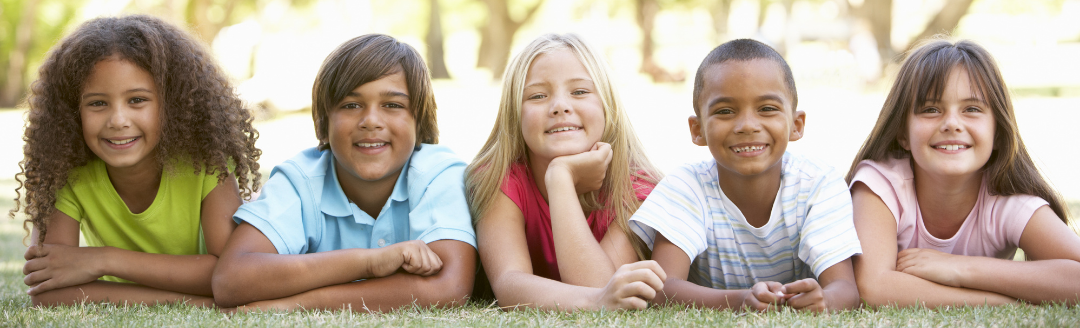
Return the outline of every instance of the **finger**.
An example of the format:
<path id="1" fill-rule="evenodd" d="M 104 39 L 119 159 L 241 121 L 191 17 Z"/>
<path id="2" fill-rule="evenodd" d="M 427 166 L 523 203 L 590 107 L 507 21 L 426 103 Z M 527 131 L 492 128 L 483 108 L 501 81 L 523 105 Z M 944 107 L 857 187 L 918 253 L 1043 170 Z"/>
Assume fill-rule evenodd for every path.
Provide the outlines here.
<path id="1" fill-rule="evenodd" d="M 635 281 L 622 286 L 616 293 L 617 298 L 628 298 L 632 297 L 647 300 L 651 300 L 656 297 L 658 291 L 644 282 L 640 281 Z"/>
<path id="2" fill-rule="evenodd" d="M 634 282 L 641 282 L 646 285 L 651 289 L 655 291 L 663 290 L 664 282 L 655 272 L 649 268 L 640 268 L 635 270 L 627 272 L 618 272 L 611 278 L 614 280 L 618 280 L 617 283 L 628 284 Z"/>
<path id="3" fill-rule="evenodd" d="M 783 294 L 784 292 L 784 285 L 778 282 L 774 281 L 768 281 L 764 282 L 770 292 Z"/>
<path id="4" fill-rule="evenodd" d="M 753 296 L 758 302 L 765 303 L 774 303 L 779 301 L 779 297 L 775 293 L 774 291 L 770 290 L 767 283 L 759 282 L 752 287 L 751 291 Z"/>
<path id="5" fill-rule="evenodd" d="M 37 257 L 39 257 L 39 248 L 35 245 L 31 245 L 33 246 L 28 247 L 25 253 L 24 254 L 24 259 L 28 261 Z"/>
<path id="6" fill-rule="evenodd" d="M 43 269 L 47 266 L 44 259 L 31 259 L 24 264 L 23 270 L 23 274 L 26 275 Z"/>
<path id="7" fill-rule="evenodd" d="M 784 285 L 784 292 L 788 294 L 794 294 L 807 293 L 821 288 L 817 281 L 812 278 L 806 278 Z"/>
<path id="8" fill-rule="evenodd" d="M 55 284 L 55 280 L 49 280 L 45 281 L 30 288 L 27 292 L 27 295 L 34 296 L 47 291 L 52 290 L 56 288 Z"/>
<path id="9" fill-rule="evenodd" d="M 24 277 L 24 283 L 28 286 L 33 286 L 38 285 L 47 280 L 49 280 L 50 276 L 47 272 L 41 271 L 36 271 L 28 274 Z"/>
<path id="10" fill-rule="evenodd" d="M 796 295 L 787 301 L 787 305 L 798 310 L 822 311 L 825 309 L 823 294 L 814 292 L 816 293 L 805 293 Z"/>
<path id="11" fill-rule="evenodd" d="M 637 297 L 628 297 L 630 298 L 621 299 L 619 303 L 623 309 L 642 310 L 646 309 L 648 305 L 648 301 Z"/>
<path id="12" fill-rule="evenodd" d="M 435 274 L 439 270 L 441 266 L 441 262 L 438 257 L 434 252 L 429 249 L 424 249 L 424 264 L 425 268 L 423 276 L 429 276 Z"/>

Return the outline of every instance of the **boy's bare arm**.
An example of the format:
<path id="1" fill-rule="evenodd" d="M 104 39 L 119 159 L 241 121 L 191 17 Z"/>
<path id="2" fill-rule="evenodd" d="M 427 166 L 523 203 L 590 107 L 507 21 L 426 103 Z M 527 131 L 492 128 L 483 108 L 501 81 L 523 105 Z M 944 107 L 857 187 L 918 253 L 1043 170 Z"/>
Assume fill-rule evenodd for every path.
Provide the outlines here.
<path id="1" fill-rule="evenodd" d="M 443 267 L 437 274 L 425 276 L 400 271 L 388 276 L 318 288 L 285 298 L 256 302 L 244 306 L 244 310 L 269 309 L 284 310 L 307 309 L 346 309 L 382 312 L 405 306 L 460 306 L 466 302 L 474 282 L 476 263 L 476 250 L 470 245 L 464 242 L 453 240 L 438 240 L 427 245 L 443 260 Z"/>
<path id="2" fill-rule="evenodd" d="M 667 276 L 662 293 L 653 299 L 653 303 L 662 304 L 669 302 L 719 309 L 741 309 L 747 301 L 752 304 L 745 304 L 752 308 L 760 310 L 768 309 L 772 302 L 760 302 L 751 294 L 751 290 L 733 290 L 715 289 L 695 284 L 687 280 L 691 262 L 686 253 L 666 239 L 659 231 L 656 235 L 653 252 L 653 259 L 660 264 Z"/>
<path id="3" fill-rule="evenodd" d="M 420 275 L 430 275 L 438 272 L 442 265 L 439 258 L 422 241 L 409 241 L 375 249 L 353 248 L 307 254 L 278 254 L 273 244 L 256 228 L 244 222 L 237 228 L 229 242 L 215 271 L 213 281 L 215 299 L 222 307 L 232 307 L 257 301 L 277 299 L 309 291 L 317 288 L 350 282 L 360 279 L 383 277 L 392 274 L 401 268 Z"/>

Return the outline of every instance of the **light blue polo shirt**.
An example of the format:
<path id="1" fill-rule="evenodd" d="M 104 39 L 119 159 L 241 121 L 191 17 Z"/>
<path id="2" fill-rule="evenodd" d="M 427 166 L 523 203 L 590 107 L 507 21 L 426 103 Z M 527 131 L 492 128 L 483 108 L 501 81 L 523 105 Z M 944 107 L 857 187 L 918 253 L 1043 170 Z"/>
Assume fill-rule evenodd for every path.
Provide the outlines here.
<path id="1" fill-rule="evenodd" d="M 378 248 L 409 240 L 421 240 L 426 243 L 445 239 L 462 241 L 476 247 L 474 229 L 465 196 L 464 175 L 466 164 L 444 145 L 422 144 L 420 150 L 414 151 L 395 184 L 392 194 L 380 211 L 377 218 L 373 218 L 347 199 L 337 179 L 332 152 L 315 148 L 305 150 L 274 168 L 259 198 L 255 201 L 242 205 L 234 216 L 236 223 L 246 222 L 257 228 L 273 243 L 279 254 L 304 254 L 350 248 Z"/>

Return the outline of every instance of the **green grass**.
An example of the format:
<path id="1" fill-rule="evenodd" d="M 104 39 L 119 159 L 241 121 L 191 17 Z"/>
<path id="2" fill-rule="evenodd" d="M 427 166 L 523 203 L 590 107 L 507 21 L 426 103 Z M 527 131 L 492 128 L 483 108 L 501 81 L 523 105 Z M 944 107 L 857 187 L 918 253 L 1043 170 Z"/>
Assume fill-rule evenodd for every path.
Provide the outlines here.
<path id="1" fill-rule="evenodd" d="M 384 314 L 371 314 L 349 311 L 308 311 L 292 313 L 255 313 L 227 315 L 214 310 L 177 305 L 124 307 L 115 305 L 93 304 L 54 308 L 30 308 L 21 275 L 23 231 L 19 222 L 5 217 L 10 204 L 5 202 L 0 207 L 5 216 L 0 222 L 0 327 L 93 326 L 181 326 L 185 327 L 216 326 L 453 326 L 497 327 L 506 326 L 603 326 L 607 327 L 652 326 L 680 327 L 685 326 L 827 326 L 831 327 L 870 326 L 1080 326 L 1080 307 L 1059 305 L 1037 306 L 1022 305 L 998 307 L 960 307 L 932 310 L 918 308 L 900 309 L 895 308 L 865 309 L 821 315 L 784 311 L 763 314 L 681 308 L 676 306 L 655 307 L 644 311 L 556 313 L 531 310 L 505 312 L 489 303 L 473 302 L 462 308 L 445 310 L 439 309 L 407 308 Z M 0 199 L 13 199 L 13 181 L 0 179 Z M 1080 203 L 1072 202 L 1074 214 L 1080 207 Z"/>

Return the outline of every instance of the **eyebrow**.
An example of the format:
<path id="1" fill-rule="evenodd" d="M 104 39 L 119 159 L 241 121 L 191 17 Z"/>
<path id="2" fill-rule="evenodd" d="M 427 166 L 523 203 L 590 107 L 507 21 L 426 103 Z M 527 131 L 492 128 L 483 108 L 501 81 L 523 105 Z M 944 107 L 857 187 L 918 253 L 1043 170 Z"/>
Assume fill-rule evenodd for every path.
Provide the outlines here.
<path id="1" fill-rule="evenodd" d="M 706 108 L 710 108 L 717 104 L 722 103 L 735 103 L 735 97 L 719 97 L 713 99 L 707 104 Z M 756 98 L 757 103 L 758 102 L 769 100 L 775 101 L 780 103 L 784 102 L 783 98 L 778 95 L 774 94 L 766 94 L 760 96 Z"/>
<path id="2" fill-rule="evenodd" d="M 143 92 L 154 93 L 150 90 L 145 88 L 135 88 L 122 92 L 125 93 L 139 92 L 139 91 Z M 107 96 L 107 94 L 103 93 L 88 93 L 82 95 L 80 99 L 84 99 L 95 96 Z"/>
<path id="3" fill-rule="evenodd" d="M 961 102 L 977 102 L 979 103 L 986 104 L 988 103 L 984 100 L 980 98 L 976 97 L 968 97 L 970 98 L 962 99 Z M 935 103 L 943 101 L 940 99 L 932 99 L 928 98 L 924 101 L 927 103 Z"/>
<path id="4" fill-rule="evenodd" d="M 588 82 L 592 83 L 594 82 L 590 79 L 586 78 L 574 78 L 567 80 L 567 83 L 584 82 Z M 546 85 L 550 84 L 546 81 L 539 81 L 541 82 L 537 82 L 530 84 L 526 85 L 523 89 L 527 89 L 531 87 L 543 85 Z"/>
<path id="5" fill-rule="evenodd" d="M 387 90 L 389 91 L 383 91 L 378 95 L 385 98 L 400 97 L 409 98 L 408 94 L 399 91 Z M 345 98 L 351 98 L 349 97 L 358 98 L 362 98 L 362 95 L 356 92 L 351 92 L 347 94 Z"/>

